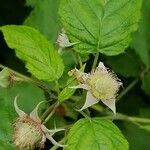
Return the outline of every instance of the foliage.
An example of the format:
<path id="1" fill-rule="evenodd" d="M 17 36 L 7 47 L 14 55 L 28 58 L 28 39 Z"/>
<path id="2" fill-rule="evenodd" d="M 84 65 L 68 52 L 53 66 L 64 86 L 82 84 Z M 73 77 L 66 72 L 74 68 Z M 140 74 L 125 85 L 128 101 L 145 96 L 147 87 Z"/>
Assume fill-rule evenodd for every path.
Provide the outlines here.
<path id="1" fill-rule="evenodd" d="M 124 51 L 124 50 L 128 45 L 131 39 L 131 33 L 137 29 L 137 22 L 139 21 L 141 4 L 141 0 L 136 1 L 136 0 L 129 1 L 127 0 L 122 1 L 122 0 L 117 1 L 117 5 L 115 0 L 108 1 L 98 0 L 85 0 L 87 1 L 73 0 L 68 1 L 66 0 L 62 0 L 59 13 L 61 17 L 64 26 L 72 41 L 73 42 L 78 42 L 80 43 L 74 47 L 78 52 L 87 53 L 94 53 L 98 52 L 103 53 L 107 55 L 116 55 Z"/>
<path id="2" fill-rule="evenodd" d="M 86 146 L 86 150 L 97 149 L 101 150 L 106 149 L 112 149 L 121 150 L 119 149 L 127 150 L 128 148 L 128 143 L 122 135 L 118 128 L 110 121 L 103 120 L 100 118 L 92 118 L 91 120 L 89 119 L 83 119 L 78 121 L 71 129 L 68 136 L 68 147 L 65 149 L 70 150 L 74 150 L 78 147 L 80 150 L 84 150 Z M 82 139 L 81 137 L 82 135 Z"/>
<path id="3" fill-rule="evenodd" d="M 150 24 L 149 20 L 150 4 L 150 0 L 143 0 L 143 5 L 141 0 L 107 0 L 27 0 L 22 9 L 30 9 L 30 12 L 25 15 L 27 17 L 22 17 L 23 22 L 18 25 L 18 18 L 16 17 L 16 22 L 3 23 L 0 28 L 3 35 L 0 46 L 0 66 L 1 70 L 0 75 L 0 116 L 1 120 L 0 127 L 0 149 L 13 150 L 18 150 L 13 143 L 14 137 L 14 122 L 18 117 L 14 107 L 14 100 L 17 95 L 18 99 L 18 106 L 25 112 L 30 113 L 38 103 L 39 105 L 38 113 L 41 121 L 39 126 L 45 126 L 52 131 L 51 136 L 60 129 L 65 129 L 65 133 L 61 132 L 55 135 L 53 140 L 50 136 L 46 143 L 38 143 L 30 149 L 40 149 L 39 145 L 43 146 L 43 150 L 55 150 L 62 146 L 64 150 L 72 150 L 76 149 L 85 150 L 106 150 L 128 150 L 130 146 L 130 150 L 149 150 L 150 144 L 146 139 L 150 139 L 150 111 L 149 107 L 150 85 L 150 48 L 149 43 L 150 37 L 149 30 Z M 115 116 L 109 108 L 112 108 L 112 103 L 101 100 L 94 102 L 94 94 L 99 95 L 104 95 L 113 92 L 109 89 L 115 89 L 118 93 L 112 94 L 116 104 L 117 112 Z M 105 78 L 106 76 L 109 81 L 123 83 L 123 87 L 119 92 L 117 87 L 112 88 Z M 81 111 L 77 108 L 82 108 L 83 104 L 88 102 L 91 107 Z M 70 46 L 62 47 L 59 42 L 64 42 L 69 42 Z M 47 131 L 42 129 L 46 137 L 48 137 Z M 65 38 L 60 34 L 63 28 Z M 30 127 L 30 121 L 26 120 L 26 124 Z M 35 117 L 32 121 L 32 123 L 38 119 Z M 58 34 L 61 39 L 58 43 Z M 10 13 L 5 15 L 12 17 Z M 99 73 L 104 76 L 98 77 Z M 75 87 L 80 85 L 79 90 Z M 88 89 L 84 86 L 88 84 Z M 102 101 L 107 106 L 102 105 Z M 18 16 L 17 10 L 15 15 Z M 0 1 L 0 5 L 4 4 Z M 112 69 L 114 73 L 110 73 Z M 39 103 L 43 100 L 43 104 Z M 107 98 L 112 100 L 112 97 Z"/>
<path id="4" fill-rule="evenodd" d="M 36 30 L 30 27 L 24 26 L 6 26 L 1 28 L 2 32 L 3 31 L 5 39 L 7 42 L 10 48 L 15 49 L 17 57 L 18 57 L 26 62 L 26 66 L 33 75 L 39 79 L 44 80 L 52 81 L 60 78 L 62 74 L 63 70 L 63 64 L 61 59 L 58 54 L 54 49 L 53 45 L 43 36 Z"/>

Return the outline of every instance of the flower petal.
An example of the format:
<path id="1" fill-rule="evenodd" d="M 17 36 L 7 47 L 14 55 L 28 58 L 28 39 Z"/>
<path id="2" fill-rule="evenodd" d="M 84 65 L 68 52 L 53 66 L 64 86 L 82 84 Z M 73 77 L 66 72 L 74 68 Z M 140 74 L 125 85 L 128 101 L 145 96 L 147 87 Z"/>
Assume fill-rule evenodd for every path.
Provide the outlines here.
<path id="1" fill-rule="evenodd" d="M 17 113 L 20 117 L 26 115 L 26 113 L 21 110 L 18 106 L 17 104 L 17 100 L 18 96 L 16 96 L 14 102 L 14 106 Z"/>
<path id="2" fill-rule="evenodd" d="M 62 145 L 55 141 L 53 138 L 50 134 L 46 134 L 46 138 L 47 138 L 55 145 L 61 147 L 66 147 L 66 145 Z"/>
<path id="3" fill-rule="evenodd" d="M 113 111 L 114 115 L 116 115 L 116 108 L 115 103 L 115 99 L 111 99 L 107 100 L 100 100 Z"/>
<path id="4" fill-rule="evenodd" d="M 104 66 L 103 62 L 99 62 L 97 69 L 98 69 L 104 72 L 108 72 L 106 67 Z"/>
<path id="5" fill-rule="evenodd" d="M 77 111 L 82 111 L 82 110 L 87 108 L 99 102 L 99 100 L 98 100 L 88 91 L 87 93 L 86 100 L 82 108 L 79 110 Z"/>
<path id="6" fill-rule="evenodd" d="M 88 90 L 88 86 L 85 84 L 80 84 L 76 86 L 71 86 L 70 88 L 78 89 L 79 88 Z"/>
<path id="7" fill-rule="evenodd" d="M 30 117 L 36 121 L 41 122 L 41 121 L 38 115 L 38 110 L 40 105 L 44 102 L 46 101 L 41 101 L 34 109 L 30 114 Z"/>
<path id="8" fill-rule="evenodd" d="M 69 40 L 68 36 L 67 36 L 65 31 L 63 28 L 62 31 L 58 36 L 57 42 L 60 47 L 63 48 L 72 46 L 79 43 L 79 42 L 70 43 Z"/>

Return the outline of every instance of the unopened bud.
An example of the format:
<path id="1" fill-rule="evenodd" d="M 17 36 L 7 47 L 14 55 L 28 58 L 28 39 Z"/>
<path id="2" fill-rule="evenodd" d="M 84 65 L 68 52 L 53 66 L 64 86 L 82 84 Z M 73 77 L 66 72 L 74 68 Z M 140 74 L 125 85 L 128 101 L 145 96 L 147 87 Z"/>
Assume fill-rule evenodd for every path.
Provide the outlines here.
<path id="1" fill-rule="evenodd" d="M 0 73 L 0 86 L 5 88 L 11 85 L 12 81 L 12 75 L 10 71 L 6 68 L 4 68 Z"/>
<path id="2" fill-rule="evenodd" d="M 15 122 L 14 127 L 15 125 L 14 135 L 13 140 L 14 138 L 14 144 L 21 149 L 26 148 L 33 148 L 37 145 L 39 144 L 42 139 L 43 133 L 40 127 L 40 124 L 37 122 L 36 122 L 28 116 L 22 116 L 24 117 L 19 117 Z"/>

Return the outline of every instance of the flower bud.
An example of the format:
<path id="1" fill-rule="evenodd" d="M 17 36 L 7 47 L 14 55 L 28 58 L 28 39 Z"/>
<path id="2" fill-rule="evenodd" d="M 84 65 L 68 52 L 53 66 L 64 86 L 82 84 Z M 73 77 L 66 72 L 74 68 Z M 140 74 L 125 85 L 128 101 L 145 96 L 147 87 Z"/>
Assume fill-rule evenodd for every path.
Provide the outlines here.
<path id="1" fill-rule="evenodd" d="M 62 32 L 58 35 L 57 42 L 60 48 L 65 48 L 70 47 L 74 45 L 79 43 L 80 42 L 76 42 L 72 43 L 70 42 L 68 37 L 64 29 L 62 29 Z"/>
<path id="2" fill-rule="evenodd" d="M 12 75 L 8 69 L 6 68 L 4 68 L 0 73 L 0 86 L 5 88 L 11 85 L 12 81 Z"/>
<path id="3" fill-rule="evenodd" d="M 32 149 L 35 147 L 45 148 L 44 147 L 44 143 L 46 142 L 46 138 L 50 140 L 53 144 L 62 147 L 66 146 L 58 143 L 54 140 L 52 136 L 57 132 L 65 130 L 63 129 L 56 129 L 56 128 L 52 130 L 47 129 L 42 123 L 41 120 L 38 115 L 38 110 L 39 106 L 44 102 L 40 102 L 30 114 L 31 115 L 28 115 L 18 107 L 17 102 L 17 96 L 14 101 L 15 110 L 19 116 L 16 120 L 14 124 L 14 131 L 13 138 L 15 146 L 21 149 L 27 148 Z"/>
<path id="4" fill-rule="evenodd" d="M 39 146 L 40 141 L 41 141 L 43 136 L 43 132 L 41 128 L 39 123 L 37 122 L 36 122 L 28 116 L 26 115 L 27 116 L 18 117 L 15 122 L 14 127 L 14 137 L 13 135 L 14 144 L 21 149 L 26 148 L 33 148 L 37 145 Z"/>
<path id="5" fill-rule="evenodd" d="M 75 68 L 75 69 L 72 70 L 68 72 L 68 75 L 71 76 L 75 77 L 79 83 L 83 83 L 87 80 L 88 76 L 89 75 L 85 73 L 80 71 L 81 70 L 79 70 Z"/>

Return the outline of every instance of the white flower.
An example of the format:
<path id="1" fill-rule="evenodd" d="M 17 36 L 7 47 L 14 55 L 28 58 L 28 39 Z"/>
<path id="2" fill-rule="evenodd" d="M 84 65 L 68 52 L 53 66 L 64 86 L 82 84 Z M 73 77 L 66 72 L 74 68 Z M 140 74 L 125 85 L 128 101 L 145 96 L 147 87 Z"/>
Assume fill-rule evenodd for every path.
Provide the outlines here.
<path id="1" fill-rule="evenodd" d="M 87 90 L 87 94 L 86 98 L 85 103 L 81 109 L 78 111 L 81 111 L 101 101 L 107 106 L 116 114 L 115 98 L 119 89 L 119 88 L 122 84 L 115 74 L 111 72 L 108 70 L 107 69 L 102 62 L 100 62 L 97 68 L 91 73 L 87 75 L 85 72 L 84 76 L 82 72 L 82 79 L 84 79 L 84 82 L 80 82 L 80 80 L 78 80 L 79 77 L 76 73 L 75 75 L 76 77 L 80 84 L 76 86 L 72 87 L 73 88 L 82 88 Z M 80 72 L 79 69 L 78 72 Z"/>
<path id="2" fill-rule="evenodd" d="M 62 48 L 70 47 L 78 43 L 79 42 L 70 43 L 69 40 L 68 36 L 66 34 L 64 29 L 62 29 L 62 31 L 58 36 L 57 41 L 58 45 Z"/>
<path id="3" fill-rule="evenodd" d="M 19 116 L 16 120 L 14 124 L 14 133 L 13 138 L 15 146 L 19 147 L 21 149 L 27 148 L 31 148 L 31 149 L 37 146 L 38 147 L 43 148 L 44 146 L 45 141 L 46 143 L 46 138 L 50 140 L 53 144 L 61 147 L 65 146 L 58 143 L 54 140 L 52 136 L 57 132 L 64 130 L 65 129 L 56 129 L 50 130 L 45 127 L 41 122 L 41 121 L 38 115 L 38 109 L 40 105 L 42 102 L 38 104 L 34 110 L 28 116 L 26 113 L 19 109 L 19 108 L 17 105 L 17 96 L 14 101 L 14 103 L 15 109 Z"/>

